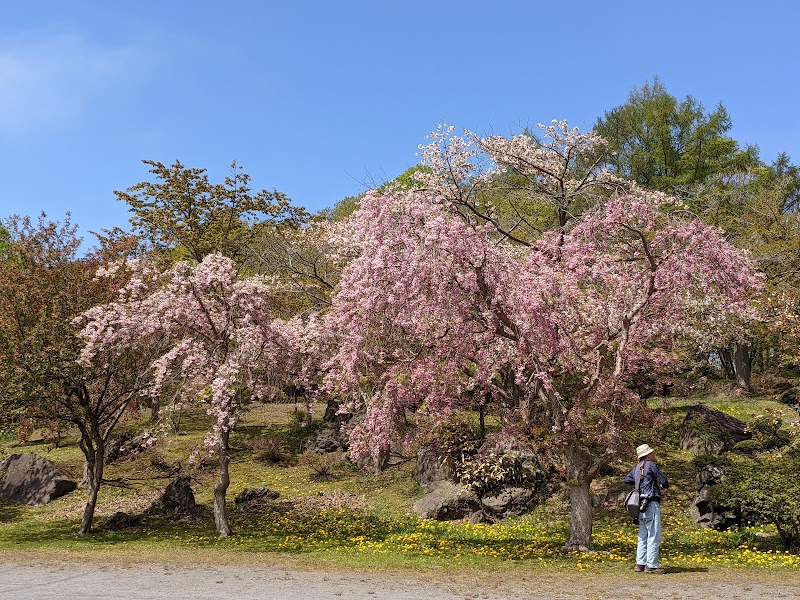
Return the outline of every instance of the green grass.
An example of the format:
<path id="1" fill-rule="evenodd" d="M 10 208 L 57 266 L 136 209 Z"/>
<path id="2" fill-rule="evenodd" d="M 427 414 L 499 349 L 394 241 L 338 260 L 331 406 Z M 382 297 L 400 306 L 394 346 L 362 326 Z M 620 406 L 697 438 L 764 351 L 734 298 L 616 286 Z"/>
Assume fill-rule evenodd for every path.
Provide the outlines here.
<path id="1" fill-rule="evenodd" d="M 289 451 L 284 461 L 276 464 L 259 461 L 251 441 L 263 435 L 286 435 L 292 449 L 300 449 L 304 437 L 290 406 L 260 405 L 244 416 L 233 438 L 234 455 L 228 496 L 233 537 L 219 538 L 209 509 L 216 475 L 214 462 L 192 466 L 186 461 L 189 453 L 201 445 L 208 420 L 201 414 L 188 415 L 182 422 L 182 433 L 163 438 L 154 448 L 134 458 L 109 465 L 105 476 L 112 482 L 101 489 L 93 535 L 76 535 L 85 498 L 81 489 L 40 508 L 0 503 L 0 553 L 44 552 L 94 556 L 180 555 L 184 557 L 224 556 L 236 561 L 268 556 L 305 563 L 392 569 L 449 568 L 488 570 L 511 568 L 516 564 L 560 570 L 629 572 L 638 532 L 616 506 L 599 507 L 595 516 L 592 554 L 568 553 L 562 549 L 568 532 L 568 505 L 560 494 L 530 514 L 495 525 L 424 521 L 411 514 L 410 505 L 422 494 L 412 477 L 412 463 L 378 474 L 367 473 L 343 462 L 334 466 L 330 480 L 316 478 L 314 469 Z M 782 551 L 773 530 L 766 528 L 719 532 L 697 528 L 687 513 L 694 489 L 692 456 L 677 449 L 676 434 L 687 407 L 698 399 L 672 401 L 667 425 L 659 429 L 661 466 L 673 482 L 665 500 L 662 560 L 670 569 L 690 571 L 724 568 L 794 571 L 800 567 L 800 555 Z M 104 529 L 105 519 L 120 510 L 132 513 L 142 512 L 178 471 L 192 476 L 196 500 L 206 508 L 199 517 L 183 521 L 148 517 L 140 528 L 115 532 Z M 60 448 L 52 448 L 45 442 L 20 446 L 7 442 L 3 453 L 36 451 L 80 477 L 82 456 L 72 440 L 66 440 Z M 747 420 L 766 411 L 786 408 L 765 398 L 749 399 L 705 397 L 705 403 Z M 280 493 L 279 500 L 254 510 L 241 510 L 232 500 L 244 488 L 267 487 Z M 594 482 L 598 492 L 621 480 L 618 472 Z M 131 429 L 142 423 L 130 422 Z"/>

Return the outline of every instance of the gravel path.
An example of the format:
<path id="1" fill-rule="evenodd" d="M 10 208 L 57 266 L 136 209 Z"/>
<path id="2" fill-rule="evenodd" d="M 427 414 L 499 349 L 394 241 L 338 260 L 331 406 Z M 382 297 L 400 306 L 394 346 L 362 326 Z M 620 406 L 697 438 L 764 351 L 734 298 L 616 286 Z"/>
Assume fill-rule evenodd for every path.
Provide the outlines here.
<path id="1" fill-rule="evenodd" d="M 325 599 L 370 600 L 381 599 L 404 600 L 523 600 L 624 598 L 628 600 L 676 599 L 709 600 L 766 598 L 775 599 L 800 599 L 800 574 L 752 574 L 687 572 L 656 576 L 645 575 L 616 578 L 607 575 L 519 573 L 513 576 L 488 574 L 478 582 L 456 574 L 451 577 L 441 572 L 415 579 L 410 576 L 355 573 L 328 573 L 265 565 L 215 565 L 168 564 L 94 565 L 83 562 L 44 562 L 40 564 L 25 564 L 18 561 L 0 562 L 0 598 L 19 600 L 83 600 L 100 599 L 151 600 L 155 599 L 182 600 L 276 600 Z"/>
<path id="2" fill-rule="evenodd" d="M 218 567 L 205 565 L 195 567 L 169 565 L 120 567 L 56 564 L 29 566 L 0 564 L 0 598 L 20 600 L 78 600 L 101 599 L 150 600 L 157 598 L 176 600 L 267 600 L 329 599 L 368 600 L 387 598 L 402 600 L 464 600 L 464 594 L 456 595 L 438 587 L 390 577 L 354 574 L 326 574 L 260 566 L 229 565 Z"/>

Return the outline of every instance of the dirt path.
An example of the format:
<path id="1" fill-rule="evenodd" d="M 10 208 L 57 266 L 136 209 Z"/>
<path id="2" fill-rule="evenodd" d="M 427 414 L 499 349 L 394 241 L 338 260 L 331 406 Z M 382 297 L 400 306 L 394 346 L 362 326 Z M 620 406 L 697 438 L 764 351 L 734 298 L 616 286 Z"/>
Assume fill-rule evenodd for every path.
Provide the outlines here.
<path id="1" fill-rule="evenodd" d="M 418 578 L 405 575 L 370 573 L 330 573 L 275 566 L 238 564 L 220 566 L 181 564 L 122 564 L 98 565 L 68 561 L 31 564 L 0 559 L 0 598 L 19 600 L 79 600 L 103 599 L 150 600 L 162 598 L 172 600 L 299 600 L 303 599 L 360 600 L 388 599 L 397 600 L 520 600 L 625 598 L 629 600 L 677 599 L 734 599 L 749 600 L 755 598 L 785 599 L 800 598 L 800 574 L 755 575 L 731 572 L 719 573 L 675 573 L 662 576 L 643 575 L 620 578 L 585 574 L 488 574 L 477 580 L 458 574 L 424 573 Z"/>

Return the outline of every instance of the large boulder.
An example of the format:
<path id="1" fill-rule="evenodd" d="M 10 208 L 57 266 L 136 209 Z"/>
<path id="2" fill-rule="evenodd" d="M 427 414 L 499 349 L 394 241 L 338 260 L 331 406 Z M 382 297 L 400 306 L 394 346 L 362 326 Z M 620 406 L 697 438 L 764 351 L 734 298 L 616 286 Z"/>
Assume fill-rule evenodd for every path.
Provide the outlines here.
<path id="1" fill-rule="evenodd" d="M 280 496 L 279 492 L 262 487 L 256 488 L 246 488 L 235 497 L 234 503 L 242 509 L 247 509 L 257 507 L 276 499 Z"/>
<path id="2" fill-rule="evenodd" d="M 539 495 L 536 490 L 530 487 L 520 486 L 510 486 L 485 494 L 481 499 L 481 504 L 484 515 L 491 520 L 500 520 L 507 517 L 518 516 L 526 512 L 537 504 L 539 500 Z"/>
<path id="3" fill-rule="evenodd" d="M 60 468 L 50 461 L 34 453 L 13 454 L 0 462 L 0 472 L 5 471 L 5 477 L 0 486 L 0 496 L 13 501 L 30 505 L 43 505 L 72 491 L 77 487 L 77 483 L 69 478 Z"/>
<path id="4" fill-rule="evenodd" d="M 436 448 L 424 447 L 418 451 L 414 476 L 426 495 L 415 503 L 413 508 L 416 513 L 424 518 L 439 520 L 451 520 L 469 517 L 476 522 L 495 522 L 507 517 L 517 516 L 527 511 L 539 501 L 539 494 L 532 486 L 508 486 L 486 493 L 481 497 L 457 483 L 454 473 L 443 463 Z"/>
<path id="5" fill-rule="evenodd" d="M 425 492 L 430 492 L 434 490 L 440 482 L 453 482 L 455 477 L 451 469 L 443 464 L 439 452 L 434 448 L 424 446 L 418 451 L 414 475 L 414 478 Z"/>
<path id="6" fill-rule="evenodd" d="M 187 515 L 196 512 L 197 507 L 192 489 L 190 484 L 191 480 L 187 475 L 176 479 L 169 484 L 160 498 L 156 499 L 145 512 L 144 515 L 155 514 L 166 514 Z"/>
<path id="7" fill-rule="evenodd" d="M 132 529 L 141 526 L 142 522 L 141 516 L 137 515 L 132 515 L 121 511 L 120 510 L 106 520 L 105 527 L 111 531 L 118 531 Z"/>
<path id="8" fill-rule="evenodd" d="M 468 517 L 481 509 L 480 501 L 475 494 L 452 482 L 439 481 L 432 491 L 414 503 L 413 508 L 414 512 L 423 518 L 438 520 L 454 520 Z"/>
<path id="9" fill-rule="evenodd" d="M 327 453 L 343 451 L 347 451 L 349 444 L 349 437 L 354 425 L 352 413 L 340 412 L 340 403 L 336 400 L 332 398 L 328 400 L 323 418 L 323 423 L 316 435 L 313 443 L 311 449 L 318 453 Z"/>
<path id="10" fill-rule="evenodd" d="M 697 485 L 697 492 L 690 509 L 690 514 L 695 522 L 699 525 L 721 531 L 736 526 L 740 526 L 743 520 L 741 511 L 730 507 L 726 507 L 714 502 L 710 499 L 712 487 L 721 481 L 725 475 L 725 471 L 721 466 L 710 464 L 703 467 L 698 474 L 696 479 Z"/>
<path id="11" fill-rule="evenodd" d="M 443 465 L 438 451 L 432 447 L 424 446 L 418 450 L 414 478 L 427 494 L 412 505 L 415 513 L 424 518 L 438 520 L 454 520 L 467 517 L 481 510 L 480 501 L 476 494 L 466 490 L 461 486 L 454 482 L 455 477 L 451 470 Z"/>
<path id="12" fill-rule="evenodd" d="M 329 453 L 346 451 L 348 447 L 348 443 L 349 433 L 343 430 L 340 425 L 324 424 L 317 433 L 311 448 L 315 452 L 320 453 Z"/>
<path id="13" fill-rule="evenodd" d="M 680 436 L 680 448 L 698 454 L 709 453 L 718 454 L 731 449 L 736 443 L 753 437 L 746 423 L 727 414 L 700 403 L 689 408 L 681 427 Z"/>

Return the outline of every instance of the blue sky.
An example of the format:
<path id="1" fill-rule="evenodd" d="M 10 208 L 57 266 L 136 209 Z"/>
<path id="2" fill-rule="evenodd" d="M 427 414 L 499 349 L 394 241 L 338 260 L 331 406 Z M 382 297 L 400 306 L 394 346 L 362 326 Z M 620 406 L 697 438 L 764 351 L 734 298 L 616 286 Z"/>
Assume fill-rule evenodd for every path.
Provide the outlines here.
<path id="1" fill-rule="evenodd" d="M 4 4 L 0 21 L 0 216 L 46 213 L 60 220 L 68 210 L 84 232 L 128 224 L 126 207 L 112 194 L 150 177 L 142 159 L 207 168 L 213 181 L 221 180 L 234 158 L 252 175 L 254 188 L 278 189 L 313 211 L 393 177 L 417 162 L 417 147 L 440 121 L 479 132 L 511 133 L 558 117 L 587 130 L 603 112 L 625 102 L 630 91 L 658 75 L 677 98 L 690 94 L 712 109 L 721 100 L 735 122 L 731 135 L 742 143 L 758 144 L 763 159 L 772 160 L 782 150 L 800 163 L 800 47 L 796 41 L 800 2 L 788 1 L 596 1 L 550 2 L 394 1 L 188 1 L 30 0 Z"/>

